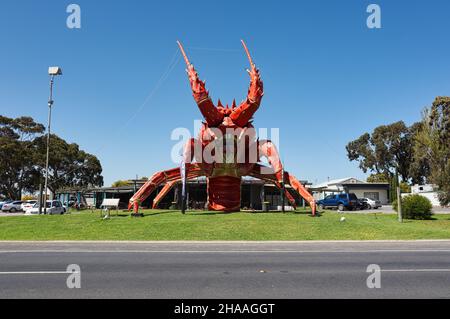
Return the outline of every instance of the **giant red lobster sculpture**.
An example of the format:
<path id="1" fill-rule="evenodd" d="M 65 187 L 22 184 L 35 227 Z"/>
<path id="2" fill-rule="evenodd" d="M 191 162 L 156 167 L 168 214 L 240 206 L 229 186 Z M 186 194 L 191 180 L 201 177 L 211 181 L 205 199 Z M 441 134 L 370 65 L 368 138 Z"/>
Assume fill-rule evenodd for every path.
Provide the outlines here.
<path id="1" fill-rule="evenodd" d="M 284 170 L 277 150 L 270 140 L 258 141 L 255 132 L 250 120 L 259 107 L 263 96 L 263 83 L 260 77 L 260 73 L 253 62 L 245 43 L 242 42 L 250 63 L 250 86 L 247 97 L 238 107 L 234 100 L 231 107 L 222 105 L 219 99 L 217 106 L 213 103 L 205 86 L 205 82 L 201 81 L 194 67 L 190 62 L 180 42 L 177 42 L 187 65 L 187 71 L 194 98 L 205 120 L 201 128 L 198 139 L 192 139 L 187 142 L 183 154 L 185 166 L 184 173 L 187 180 L 203 176 L 207 176 L 208 209 L 216 211 L 224 211 L 228 212 L 239 211 L 241 207 L 241 177 L 249 176 L 267 181 L 272 183 L 281 190 L 285 184 L 291 185 L 294 190 L 310 204 L 314 216 L 316 209 L 315 200 L 299 181 L 295 177 Z M 154 209 L 165 195 L 178 183 L 182 180 L 182 172 L 179 167 L 170 170 L 159 172 L 153 175 L 130 200 L 129 209 L 133 208 L 136 214 L 140 204 L 160 185 L 166 183 L 153 202 Z M 285 196 L 294 207 L 295 201 L 292 195 L 286 190 Z M 262 156 L 267 158 L 271 167 L 267 167 L 259 163 Z M 205 153 L 209 154 L 212 160 L 203 158 Z"/>

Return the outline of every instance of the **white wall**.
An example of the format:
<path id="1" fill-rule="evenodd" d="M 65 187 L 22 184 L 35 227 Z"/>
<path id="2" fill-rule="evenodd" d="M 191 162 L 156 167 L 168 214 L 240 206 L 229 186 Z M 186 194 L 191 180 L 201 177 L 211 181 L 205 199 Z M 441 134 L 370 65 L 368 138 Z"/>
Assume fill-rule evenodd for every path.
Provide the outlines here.
<path id="1" fill-rule="evenodd" d="M 389 204 L 388 194 L 387 190 L 373 189 L 368 188 L 360 189 L 351 188 L 349 191 L 350 193 L 354 193 L 358 198 L 365 198 L 364 193 L 371 192 L 380 194 L 379 195 L 379 201 L 380 199 L 382 205 L 386 205 Z"/>
<path id="2" fill-rule="evenodd" d="M 439 206 L 440 208 L 440 203 L 438 197 L 438 193 L 436 192 L 425 192 L 421 193 L 418 193 L 418 195 L 428 198 L 434 207 L 435 207 Z M 409 193 L 407 194 L 402 194 L 402 197 L 408 196 L 412 194 Z"/>

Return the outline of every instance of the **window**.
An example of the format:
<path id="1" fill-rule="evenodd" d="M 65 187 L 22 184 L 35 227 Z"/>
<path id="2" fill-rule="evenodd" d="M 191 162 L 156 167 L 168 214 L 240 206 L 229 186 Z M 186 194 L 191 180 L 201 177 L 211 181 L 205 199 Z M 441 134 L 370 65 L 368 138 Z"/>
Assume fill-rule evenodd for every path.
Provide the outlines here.
<path id="1" fill-rule="evenodd" d="M 339 197 L 341 199 L 346 199 L 347 197 L 347 195 L 345 194 L 340 194 Z"/>
<path id="2" fill-rule="evenodd" d="M 364 197 L 367 198 L 374 200 L 379 200 L 379 192 L 364 192 Z"/>

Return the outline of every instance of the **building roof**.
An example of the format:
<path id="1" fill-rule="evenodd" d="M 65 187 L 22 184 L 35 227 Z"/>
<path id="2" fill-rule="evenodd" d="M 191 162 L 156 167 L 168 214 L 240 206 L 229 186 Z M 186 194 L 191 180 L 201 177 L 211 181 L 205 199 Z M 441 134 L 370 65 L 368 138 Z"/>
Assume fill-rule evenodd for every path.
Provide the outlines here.
<path id="1" fill-rule="evenodd" d="M 367 184 L 369 183 L 356 179 L 358 178 L 350 177 L 345 177 L 347 178 L 335 179 L 331 180 L 317 184 L 311 186 L 310 189 L 315 190 L 339 190 L 340 186 L 341 186 L 345 184 Z"/>

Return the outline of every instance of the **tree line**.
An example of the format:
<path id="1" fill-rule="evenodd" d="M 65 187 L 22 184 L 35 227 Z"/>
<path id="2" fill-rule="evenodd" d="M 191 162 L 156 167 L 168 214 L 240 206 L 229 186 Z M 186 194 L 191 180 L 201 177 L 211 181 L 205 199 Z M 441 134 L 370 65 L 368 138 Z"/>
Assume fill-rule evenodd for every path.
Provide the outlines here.
<path id="1" fill-rule="evenodd" d="M 408 126 L 402 121 L 376 127 L 372 133 L 365 133 L 355 140 L 350 142 L 346 147 L 348 160 L 358 162 L 361 170 L 365 173 L 373 173 L 367 181 L 388 181 L 395 185 L 397 174 L 403 182 L 410 185 L 430 183 L 439 186 L 439 198 L 441 205 L 446 206 L 450 205 L 450 97 L 437 97 L 430 107 L 424 108 L 421 121 Z"/>
<path id="2" fill-rule="evenodd" d="M 25 192 L 36 192 L 43 183 L 45 175 L 45 169 L 47 138 L 44 125 L 36 122 L 30 117 L 9 118 L 0 115 L 0 196 L 9 199 L 20 199 Z M 82 150 L 74 143 L 69 143 L 54 134 L 50 134 L 49 181 L 48 189 L 53 193 L 68 188 L 83 188 L 92 186 L 97 187 L 103 186 L 102 167 L 97 157 Z"/>

